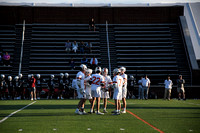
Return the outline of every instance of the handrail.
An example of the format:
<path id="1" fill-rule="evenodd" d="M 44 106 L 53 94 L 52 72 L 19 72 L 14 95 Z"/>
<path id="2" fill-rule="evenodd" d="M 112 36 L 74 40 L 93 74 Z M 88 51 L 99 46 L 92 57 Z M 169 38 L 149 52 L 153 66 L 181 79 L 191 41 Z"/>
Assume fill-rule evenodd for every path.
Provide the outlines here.
<path id="1" fill-rule="evenodd" d="M 22 40 L 21 51 L 20 60 L 19 67 L 19 71 L 18 75 L 20 75 L 21 71 L 22 62 L 23 56 L 23 45 L 24 41 L 25 27 L 25 19 L 23 22 L 23 27 L 22 36 Z"/>
<path id="2" fill-rule="evenodd" d="M 187 3 L 188 8 L 192 19 L 193 25 L 196 27 L 194 28 L 196 33 L 198 36 L 198 38 L 200 38 L 199 28 L 198 27 L 193 13 L 190 3 Z M 200 39 L 198 39 L 198 40 L 199 40 Z"/>
<path id="3" fill-rule="evenodd" d="M 110 59 L 110 55 L 109 42 L 108 29 L 108 24 L 106 20 L 106 30 L 107 44 L 107 52 L 108 50 L 107 54 L 108 52 L 108 56 L 109 70 L 110 76 L 112 76 L 111 73 L 111 66 Z"/>
<path id="4" fill-rule="evenodd" d="M 191 76 L 190 81 L 191 79 L 191 86 L 192 84 L 193 79 L 192 76 L 192 61 L 189 56 L 187 45 L 187 43 L 185 39 L 187 38 L 184 36 L 184 29 L 182 28 L 187 28 L 183 26 L 183 22 L 182 21 L 186 18 L 182 16 L 180 16 L 179 19 L 179 26 L 181 30 L 181 35 L 183 39 L 185 54 L 186 52 L 186 56 L 190 71 Z"/>

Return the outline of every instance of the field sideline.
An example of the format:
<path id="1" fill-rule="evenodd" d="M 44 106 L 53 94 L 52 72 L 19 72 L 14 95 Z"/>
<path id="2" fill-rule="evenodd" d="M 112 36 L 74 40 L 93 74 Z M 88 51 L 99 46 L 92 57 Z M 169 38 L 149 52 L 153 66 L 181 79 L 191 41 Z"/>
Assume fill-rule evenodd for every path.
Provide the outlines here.
<path id="1" fill-rule="evenodd" d="M 58 133 L 75 132 L 79 133 L 84 132 L 103 132 L 101 133 L 109 132 L 114 133 L 118 132 L 137 133 L 157 133 L 161 132 L 170 133 L 200 133 L 200 100 L 191 100 L 183 101 L 173 100 L 169 101 L 160 99 L 152 100 L 127 100 L 127 108 L 128 112 L 126 114 L 122 114 L 118 116 L 114 116 L 109 112 L 113 111 L 115 106 L 110 103 L 114 101 L 109 99 L 108 108 L 109 113 L 101 116 L 95 114 L 89 115 L 77 115 L 74 113 L 78 100 L 39 100 L 21 111 L 18 112 L 1 123 L 0 124 L 0 133 L 14 133 L 18 132 L 33 133 L 53 133 L 60 132 Z M 14 101 L 12 100 L 4 101 L 0 101 L 0 120 L 1 120 L 10 114 L 31 103 L 33 101 L 25 100 Z M 89 111 L 89 103 L 87 100 L 86 108 L 86 112 Z M 153 127 L 158 129 L 156 131 Z M 135 118 L 137 117 L 141 119 Z M 151 125 L 154 127 L 149 126 Z"/>

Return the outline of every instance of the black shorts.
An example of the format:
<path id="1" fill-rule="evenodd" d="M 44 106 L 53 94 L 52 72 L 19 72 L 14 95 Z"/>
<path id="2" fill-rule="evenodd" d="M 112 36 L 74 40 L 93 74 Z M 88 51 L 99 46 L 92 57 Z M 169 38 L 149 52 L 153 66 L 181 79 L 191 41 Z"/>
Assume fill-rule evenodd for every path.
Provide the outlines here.
<path id="1" fill-rule="evenodd" d="M 36 91 L 36 88 L 35 87 L 31 87 L 31 91 Z"/>

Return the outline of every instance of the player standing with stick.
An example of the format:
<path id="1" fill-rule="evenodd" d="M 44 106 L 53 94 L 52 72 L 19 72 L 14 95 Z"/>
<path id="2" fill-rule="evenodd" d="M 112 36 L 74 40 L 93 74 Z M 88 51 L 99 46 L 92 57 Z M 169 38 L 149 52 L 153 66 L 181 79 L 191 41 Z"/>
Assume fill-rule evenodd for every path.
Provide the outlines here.
<path id="1" fill-rule="evenodd" d="M 86 69 L 87 71 L 87 66 L 83 64 L 81 64 L 80 67 L 81 70 L 77 73 L 76 78 L 76 85 L 78 97 L 80 100 L 79 102 L 76 110 L 75 113 L 80 115 L 85 114 L 86 114 L 84 111 L 84 107 L 83 109 L 86 99 L 85 89 L 83 88 L 85 88 L 84 84 L 85 74 Z"/>
<path id="2" fill-rule="evenodd" d="M 120 113 L 126 113 L 126 103 L 127 89 L 127 74 L 125 74 L 126 68 L 125 67 L 121 67 L 120 69 L 121 71 L 120 75 L 123 79 L 124 83 L 123 81 L 122 91 L 122 95 L 123 107 L 123 111 Z"/>

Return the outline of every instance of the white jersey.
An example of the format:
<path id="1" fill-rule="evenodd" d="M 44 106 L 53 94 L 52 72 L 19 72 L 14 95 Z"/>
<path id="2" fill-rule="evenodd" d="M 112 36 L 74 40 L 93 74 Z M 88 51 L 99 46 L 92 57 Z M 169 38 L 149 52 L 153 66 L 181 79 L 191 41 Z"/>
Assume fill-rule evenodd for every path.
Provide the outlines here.
<path id="1" fill-rule="evenodd" d="M 112 80 L 110 76 L 106 75 L 108 76 L 102 76 L 104 77 L 105 85 L 106 88 L 109 88 L 110 84 L 112 84 Z"/>
<path id="2" fill-rule="evenodd" d="M 124 82 L 123 83 L 124 86 L 123 89 L 127 89 L 127 74 L 123 73 L 125 74 L 120 75 L 123 79 Z"/>
<path id="3" fill-rule="evenodd" d="M 86 76 L 84 82 L 85 80 L 85 88 L 86 98 L 88 99 L 92 99 L 91 94 L 91 84 L 90 86 L 89 82 L 91 78 L 91 76 Z"/>
<path id="4" fill-rule="evenodd" d="M 115 89 L 114 91 L 117 92 L 122 93 L 122 89 L 123 83 L 124 82 L 122 77 L 118 75 L 116 75 L 113 79 L 113 84 L 116 84 Z"/>
<path id="5" fill-rule="evenodd" d="M 89 82 L 91 78 L 91 76 L 86 76 L 88 77 L 85 77 L 84 81 L 85 79 L 85 89 L 90 89 L 91 91 L 91 84 L 90 86 Z"/>
<path id="6" fill-rule="evenodd" d="M 147 86 L 151 83 L 148 77 L 146 80 L 144 77 L 142 80 L 142 86 L 145 87 L 149 87 Z"/>
<path id="7" fill-rule="evenodd" d="M 99 89 L 100 91 L 101 87 L 101 83 L 104 83 L 104 77 L 102 75 L 98 74 L 92 74 L 91 79 L 92 83 L 91 86 L 91 90 L 95 90 Z"/>
<path id="8" fill-rule="evenodd" d="M 165 83 L 165 88 L 168 89 L 172 89 L 172 86 L 173 84 L 171 80 L 165 80 L 164 85 Z"/>
<path id="9" fill-rule="evenodd" d="M 84 85 L 85 74 L 83 72 L 79 71 L 76 76 L 76 81 L 77 79 L 76 83 L 77 81 L 77 89 L 83 88 L 84 89 L 85 88 Z"/>

